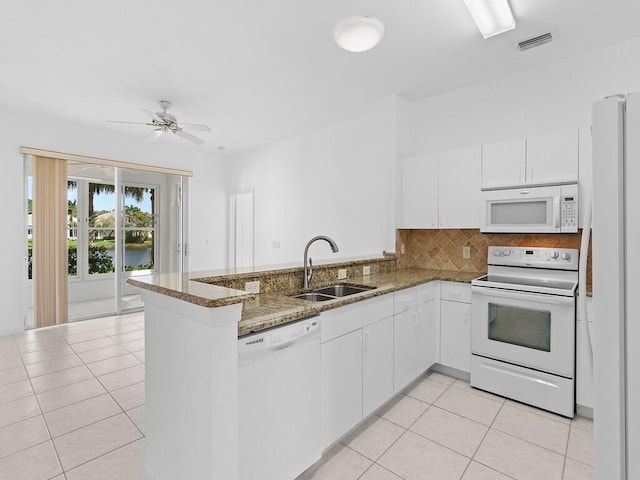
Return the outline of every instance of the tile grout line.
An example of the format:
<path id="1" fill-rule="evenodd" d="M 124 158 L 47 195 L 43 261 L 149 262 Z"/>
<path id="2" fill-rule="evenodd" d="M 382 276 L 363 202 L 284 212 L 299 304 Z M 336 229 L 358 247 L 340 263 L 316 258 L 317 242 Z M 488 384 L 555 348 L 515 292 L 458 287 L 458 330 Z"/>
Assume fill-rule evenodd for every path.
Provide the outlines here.
<path id="1" fill-rule="evenodd" d="M 134 440 L 102 454 L 70 469 L 65 471 L 64 467 L 62 465 L 57 449 L 55 445 L 54 439 L 44 416 L 44 413 L 41 406 L 37 395 L 38 395 L 33 387 L 32 378 L 26 370 L 26 366 L 23 359 L 21 353 L 20 356 L 21 362 L 27 374 L 27 379 L 31 387 L 33 395 L 37 403 L 39 411 L 46 429 L 49 438 L 44 442 L 39 443 L 38 445 L 51 441 L 57 461 L 63 476 L 66 480 L 66 472 L 70 471 L 83 465 L 89 462 L 101 457 L 141 439 L 144 439 L 145 437 L 144 433 L 142 433 L 135 422 L 133 421 L 122 407 L 111 394 L 111 392 L 90 369 L 87 364 L 78 354 L 71 346 L 70 344 L 66 343 L 66 339 L 64 339 L 65 342 L 74 353 L 79 359 L 84 367 L 88 370 L 91 375 L 91 377 L 81 380 L 77 382 L 72 382 L 66 385 L 65 385 L 41 392 L 42 393 L 54 390 L 58 388 L 63 388 L 70 385 L 93 379 L 97 380 L 101 387 L 106 391 L 98 395 L 93 396 L 83 400 L 66 405 L 57 409 L 54 409 L 46 413 L 53 412 L 67 407 L 72 406 L 87 400 L 93 399 L 105 394 L 108 394 L 109 396 L 118 407 L 120 411 L 117 413 L 83 426 L 72 430 L 54 438 L 59 438 L 63 436 L 79 430 L 88 426 L 93 425 L 101 421 L 109 419 L 121 414 L 124 414 L 126 417 L 136 429 L 139 433 L 142 436 Z M 125 367 L 125 368 L 117 370 L 113 372 L 107 372 L 112 373 L 123 370 L 130 367 Z M 63 369 L 56 372 L 50 372 L 55 373 L 61 372 L 68 369 Z M 144 365 L 137 357 L 136 358 L 140 365 L 141 364 Z M 105 338 L 110 338 L 110 337 L 105 334 Z M 60 474 L 56 474 L 53 478 L 54 478 Z M 133 354 L 133 352 L 128 352 L 129 354 Z M 19 451 L 23 451 L 27 449 L 23 449 Z M 48 360 L 54 360 L 53 358 Z M 139 366 L 138 364 L 133 366 Z M 76 367 L 70 367 L 70 369 Z M 135 383 L 141 383 L 140 381 Z M 32 448 L 32 446 L 26 448 Z M 56 357 L 59 358 L 64 358 L 62 357 Z M 114 357 L 108 357 L 111 358 L 116 358 Z M 126 388 L 127 386 L 121 387 Z M 15 343 L 15 337 L 14 340 Z"/>
<path id="2" fill-rule="evenodd" d="M 144 436 L 133 440 L 125 444 L 119 446 L 109 451 L 105 452 L 94 458 L 88 460 L 67 470 L 62 469 L 64 473 L 66 478 L 66 474 L 80 467 L 114 452 L 118 450 L 134 443 L 140 440 L 145 438 Z"/>
<path id="3" fill-rule="evenodd" d="M 386 448 L 378 457 L 373 463 L 384 469 L 403 479 L 404 480 L 404 478 L 380 464 L 378 462 L 384 455 L 387 452 L 408 432 L 410 427 L 416 423 L 433 405 L 433 403 L 423 402 L 428 405 L 424 412 L 408 427 L 404 427 L 392 421 L 380 416 L 379 417 L 395 425 L 399 426 L 405 430 Z M 434 402 L 447 391 L 451 384 L 444 390 L 435 398 L 433 402 Z M 423 401 L 405 394 L 403 389 L 400 393 L 413 399 L 419 401 Z M 423 381 L 430 377 L 427 375 L 420 381 Z M 416 384 L 420 382 L 415 382 Z"/>
<path id="4" fill-rule="evenodd" d="M 51 441 L 51 445 L 55 454 L 57 463 L 60 470 L 64 475 L 64 470 L 54 441 L 51 432 L 47 423 L 38 397 L 36 393 L 30 377 L 29 378 L 28 373 L 26 370 L 26 366 L 21 354 L 21 360 L 25 369 L 25 372 L 27 372 L 27 377 L 33 393 L 33 395 L 38 406 L 40 412 L 40 416 L 47 432 L 48 438 L 47 442 Z M 20 451 L 24 451 L 24 449 Z"/>

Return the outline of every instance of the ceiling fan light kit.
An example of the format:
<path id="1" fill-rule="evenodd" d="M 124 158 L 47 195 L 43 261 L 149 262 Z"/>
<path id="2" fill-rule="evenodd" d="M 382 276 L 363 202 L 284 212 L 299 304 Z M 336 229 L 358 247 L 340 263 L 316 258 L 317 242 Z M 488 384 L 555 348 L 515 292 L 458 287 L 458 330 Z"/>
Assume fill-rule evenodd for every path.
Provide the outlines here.
<path id="1" fill-rule="evenodd" d="M 516 23 L 511 9 L 508 0 L 464 0 L 467 8 L 469 11 L 484 39 L 515 29 Z"/>
<path id="2" fill-rule="evenodd" d="M 342 48 L 348 51 L 356 53 L 364 52 L 373 48 L 381 41 L 384 35 L 384 26 L 380 20 L 374 17 L 359 15 L 345 18 L 336 24 L 334 31 L 334 38 L 337 44 Z"/>
<path id="3" fill-rule="evenodd" d="M 198 145 L 204 143 L 203 140 L 185 131 L 185 130 L 193 130 L 207 132 L 212 132 L 209 126 L 200 124 L 178 123 L 176 116 L 174 116 L 166 111 L 172 107 L 172 103 L 165 100 L 158 101 L 163 112 L 154 112 L 144 109 L 140 109 L 151 118 L 151 123 L 119 121 L 109 121 L 113 123 L 138 124 L 147 125 L 153 127 L 153 131 L 146 137 L 145 142 L 155 141 L 161 136 L 170 132 L 185 139 L 190 142 Z"/>

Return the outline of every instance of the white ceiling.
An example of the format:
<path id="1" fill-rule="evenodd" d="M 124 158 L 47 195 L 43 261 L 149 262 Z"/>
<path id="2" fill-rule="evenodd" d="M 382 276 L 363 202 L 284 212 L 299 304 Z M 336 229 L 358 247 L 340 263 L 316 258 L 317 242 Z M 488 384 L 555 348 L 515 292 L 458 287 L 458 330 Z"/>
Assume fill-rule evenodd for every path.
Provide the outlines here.
<path id="1" fill-rule="evenodd" d="M 510 0 L 517 22 L 517 30 L 483 41 L 462 0 L 112 0 L 100 2 L 81 0 L 8 0 L 0 5 L 0 107 L 57 116 L 144 139 L 148 127 L 110 124 L 104 120 L 147 121 L 140 107 L 157 111 L 157 100 L 166 98 L 174 103 L 172 111 L 182 122 L 210 124 L 214 132 L 200 135 L 207 143 L 197 148 L 215 151 L 219 145 L 235 151 L 276 141 L 375 110 L 383 99 L 397 92 L 410 101 L 528 68 L 640 35 L 640 2 L 636 0 Z M 384 41 L 375 49 L 359 55 L 342 51 L 333 43 L 332 30 L 338 19 L 364 11 L 383 20 L 386 29 Z M 553 43 L 519 54 L 512 43 L 552 30 L 557 38 Z"/>

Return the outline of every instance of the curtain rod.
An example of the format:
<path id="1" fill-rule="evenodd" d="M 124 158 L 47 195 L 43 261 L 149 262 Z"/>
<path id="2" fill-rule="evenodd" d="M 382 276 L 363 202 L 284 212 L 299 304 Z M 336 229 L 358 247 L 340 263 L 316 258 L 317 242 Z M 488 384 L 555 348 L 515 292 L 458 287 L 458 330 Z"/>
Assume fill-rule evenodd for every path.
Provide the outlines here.
<path id="1" fill-rule="evenodd" d="M 189 170 L 184 170 L 136 163 L 119 161 L 86 156 L 46 150 L 22 146 L 19 153 L 30 155 L 60 159 L 61 160 L 74 161 L 92 164 L 106 165 L 108 166 L 160 173 L 185 176 L 189 177 L 193 176 L 193 172 Z"/>

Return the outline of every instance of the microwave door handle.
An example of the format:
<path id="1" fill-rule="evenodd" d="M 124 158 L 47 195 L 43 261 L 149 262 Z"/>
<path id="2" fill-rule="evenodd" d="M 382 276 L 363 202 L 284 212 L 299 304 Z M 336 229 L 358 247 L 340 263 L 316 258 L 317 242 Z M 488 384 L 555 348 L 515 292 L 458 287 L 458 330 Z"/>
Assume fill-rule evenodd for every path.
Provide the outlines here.
<path id="1" fill-rule="evenodd" d="M 560 201 L 558 196 L 554 196 L 553 199 L 553 219 L 554 227 L 556 231 L 560 231 Z"/>
<path id="2" fill-rule="evenodd" d="M 472 293 L 494 297 L 518 300 L 534 301 L 536 302 L 557 305 L 569 305 L 575 300 L 574 297 L 529 293 L 492 288 L 472 286 Z"/>

